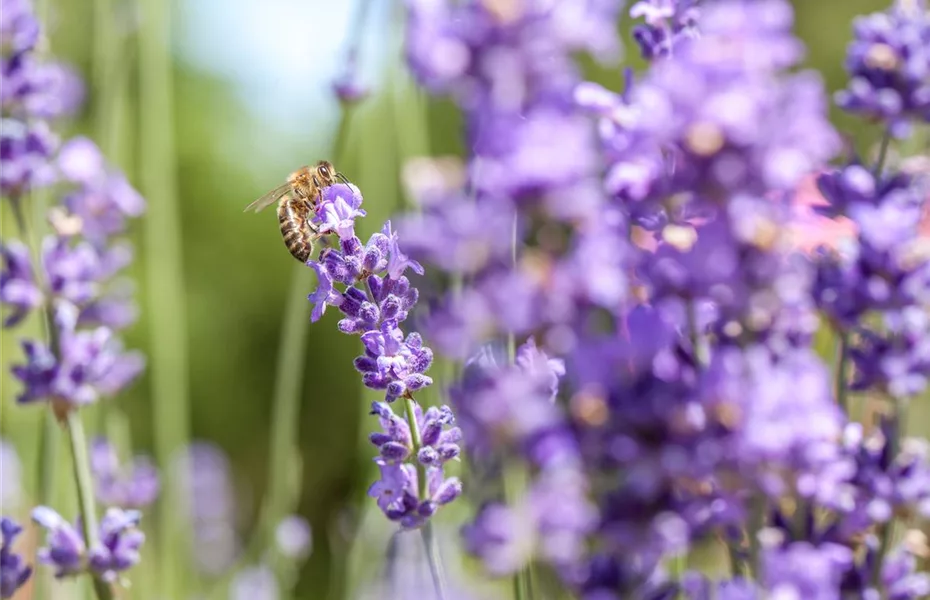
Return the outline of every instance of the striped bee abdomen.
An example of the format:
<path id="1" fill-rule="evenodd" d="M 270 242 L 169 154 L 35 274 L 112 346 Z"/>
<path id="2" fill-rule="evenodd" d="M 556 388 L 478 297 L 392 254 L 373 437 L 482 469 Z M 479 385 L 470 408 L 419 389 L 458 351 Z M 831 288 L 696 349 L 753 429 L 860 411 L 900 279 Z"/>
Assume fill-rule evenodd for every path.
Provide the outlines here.
<path id="1" fill-rule="evenodd" d="M 286 246 L 290 253 L 300 262 L 305 263 L 311 256 L 313 249 L 314 230 L 310 221 L 311 207 L 306 200 L 296 199 L 286 196 L 278 203 L 278 214 L 280 229 Z"/>

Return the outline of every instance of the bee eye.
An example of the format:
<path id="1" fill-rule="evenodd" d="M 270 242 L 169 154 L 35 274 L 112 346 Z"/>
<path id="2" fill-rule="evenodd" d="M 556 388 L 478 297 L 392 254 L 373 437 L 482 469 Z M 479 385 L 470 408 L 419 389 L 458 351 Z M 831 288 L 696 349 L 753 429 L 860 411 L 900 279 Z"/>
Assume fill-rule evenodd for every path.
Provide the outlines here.
<path id="1" fill-rule="evenodd" d="M 321 174 L 324 176 L 328 176 L 328 168 L 325 166 L 321 166 L 320 169 Z"/>

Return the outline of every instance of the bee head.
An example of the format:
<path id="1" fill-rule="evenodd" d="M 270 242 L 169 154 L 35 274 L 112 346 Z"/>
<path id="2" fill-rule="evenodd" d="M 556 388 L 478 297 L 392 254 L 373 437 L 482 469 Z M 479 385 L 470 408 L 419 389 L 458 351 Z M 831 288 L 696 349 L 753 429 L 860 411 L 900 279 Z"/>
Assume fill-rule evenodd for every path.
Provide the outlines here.
<path id="1" fill-rule="evenodd" d="M 318 161 L 316 170 L 321 182 L 322 186 L 328 186 L 337 182 L 337 172 L 331 163 L 327 161 Z"/>

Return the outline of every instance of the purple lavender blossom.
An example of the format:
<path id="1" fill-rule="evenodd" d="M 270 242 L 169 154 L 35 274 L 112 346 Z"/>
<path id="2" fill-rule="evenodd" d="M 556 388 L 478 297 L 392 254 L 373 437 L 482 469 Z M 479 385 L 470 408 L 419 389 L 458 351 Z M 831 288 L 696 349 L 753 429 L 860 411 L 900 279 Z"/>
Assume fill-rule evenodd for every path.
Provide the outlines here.
<path id="1" fill-rule="evenodd" d="M 2 49 L 5 53 L 8 49 L 14 56 L 34 48 L 38 40 L 40 29 L 40 25 L 33 12 L 30 0 L 3 0 L 0 10 L 0 39 L 2 39 Z"/>
<path id="2" fill-rule="evenodd" d="M 18 402 L 23 403 L 47 400 L 63 407 L 76 407 L 94 402 L 102 395 L 113 395 L 126 386 L 140 373 L 145 362 L 139 353 L 124 353 L 109 328 L 101 327 L 91 331 L 75 330 L 78 314 L 76 306 L 61 302 L 56 306 L 55 325 L 59 330 L 59 342 L 60 356 L 55 356 L 43 343 L 26 340 L 22 344 L 26 357 L 26 364 L 13 366 L 13 375 L 24 384 L 25 388 L 18 398 Z"/>
<path id="3" fill-rule="evenodd" d="M 108 169 L 100 151 L 93 142 L 86 138 L 78 137 L 70 140 L 62 146 L 57 159 L 59 169 L 67 180 L 76 185 L 77 189 L 65 197 L 64 203 L 72 215 L 81 219 L 81 234 L 98 246 L 111 237 L 124 231 L 126 218 L 138 217 L 144 212 L 145 202 L 135 189 L 131 186 L 122 174 Z"/>
<path id="4" fill-rule="evenodd" d="M 32 517 L 35 522 L 48 530 L 47 547 L 39 550 L 39 561 L 56 567 L 56 577 L 65 577 L 79 574 L 89 570 L 108 582 L 115 581 L 119 573 L 132 567 L 140 561 L 139 549 L 144 541 L 144 534 L 136 528 L 142 515 L 137 511 L 125 511 L 115 508 L 108 509 L 99 525 L 100 544 L 87 552 L 86 544 L 77 527 L 70 524 L 52 509 L 41 506 L 33 510 Z"/>
<path id="5" fill-rule="evenodd" d="M 0 123 L 0 194 L 6 197 L 18 197 L 35 187 L 43 187 L 53 182 L 55 178 L 53 169 L 48 162 L 58 143 L 57 139 L 44 122 L 36 121 L 28 125 L 10 118 L 1 118 Z"/>
<path id="6" fill-rule="evenodd" d="M 152 503 L 157 497 L 159 490 L 159 482 L 158 471 L 152 462 L 145 456 L 135 457 L 132 462 L 121 469 L 115 448 L 104 438 L 98 438 L 92 441 L 90 451 L 91 470 L 95 481 L 95 492 L 98 501 L 107 506 L 120 506 L 128 508 L 142 508 Z"/>
<path id="7" fill-rule="evenodd" d="M 930 15 L 923 0 L 896 0 L 888 10 L 859 17 L 854 22 L 854 38 L 848 48 L 846 66 L 851 78 L 847 88 L 836 95 L 837 103 L 847 111 L 886 122 L 895 136 L 904 137 L 909 130 L 909 120 L 930 122 L 930 61 L 925 53 L 930 40 Z"/>
<path id="8" fill-rule="evenodd" d="M 137 528 L 142 514 L 133 510 L 126 511 L 116 508 L 108 508 L 100 524 L 100 546 L 91 549 L 89 557 L 90 568 L 101 576 L 104 581 L 112 582 L 116 580 L 118 573 L 132 567 L 140 561 L 140 548 L 146 536 Z"/>
<path id="9" fill-rule="evenodd" d="M 765 551 L 762 560 L 763 586 L 775 594 L 782 593 L 788 597 L 809 598 L 813 600 L 831 600 L 837 598 L 844 571 L 851 566 L 853 557 L 851 549 L 835 544 L 822 544 L 818 548 L 802 541 L 783 547 L 777 547 Z"/>
<path id="10" fill-rule="evenodd" d="M 415 417 L 421 438 L 416 460 L 424 466 L 440 466 L 446 462 L 458 458 L 460 451 L 458 443 L 461 439 L 462 433 L 458 427 L 454 427 L 454 418 L 451 410 L 448 406 L 432 407 L 424 411 L 414 402 Z M 410 428 L 405 420 L 396 415 L 387 404 L 376 402 L 372 404 L 372 414 L 378 416 L 383 432 L 370 434 L 369 439 L 379 449 L 382 459 L 389 463 L 398 463 L 412 457 L 413 443 Z"/>
<path id="11" fill-rule="evenodd" d="M 43 299 L 43 294 L 36 284 L 28 248 L 23 244 L 14 240 L 0 245 L 0 252 L 3 258 L 3 267 L 0 273 L 0 303 L 11 308 L 3 323 L 4 327 L 11 327 L 19 323 L 34 309 L 42 305 Z"/>
<path id="12" fill-rule="evenodd" d="M 423 470 L 426 476 L 425 494 L 421 495 L 418 469 L 412 464 L 392 464 L 378 457 L 376 463 L 380 470 L 380 478 L 369 487 L 368 495 L 376 499 L 379 507 L 389 520 L 398 522 L 403 528 L 412 529 L 420 527 L 442 506 L 455 500 L 462 493 L 462 484 L 457 477 L 445 477 L 441 467 L 428 467 Z"/>
<path id="13" fill-rule="evenodd" d="M 32 569 L 21 556 L 13 552 L 12 546 L 16 537 L 22 532 L 22 528 L 9 518 L 3 516 L 0 520 L 0 533 L 2 533 L 2 547 L 0 547 L 0 598 L 11 598 L 18 588 L 24 585 L 31 575 Z"/>
<path id="14" fill-rule="evenodd" d="M 896 430 L 900 425 L 886 418 L 881 427 L 868 435 L 864 434 L 862 424 L 850 423 L 845 427 L 842 443 L 843 470 L 835 484 L 822 499 L 823 503 L 841 516 L 837 523 L 839 534 L 851 538 L 865 531 L 873 524 L 887 523 L 897 515 L 925 517 L 930 516 L 930 447 L 924 439 L 908 438 L 900 442 L 899 450 L 895 455 L 889 441 L 900 434 Z"/>
<path id="15" fill-rule="evenodd" d="M 47 547 L 40 549 L 38 555 L 39 561 L 45 564 L 52 565 L 56 568 L 55 576 L 60 578 L 77 574 L 82 572 L 86 569 L 85 560 L 86 546 L 83 537 L 76 527 L 66 521 L 55 511 L 47 507 L 39 506 L 32 510 L 32 518 L 35 522 L 49 531 L 47 539 Z"/>
<path id="16" fill-rule="evenodd" d="M 318 320 L 327 305 L 337 306 L 345 316 L 337 325 L 343 333 L 359 334 L 366 353 L 354 361 L 366 387 L 385 391 L 385 403 L 373 403 L 371 413 L 379 416 L 383 432 L 372 434 L 371 441 L 380 449 L 379 466 L 382 477 L 370 487 L 369 493 L 388 518 L 406 528 L 419 528 L 443 505 L 448 504 L 462 493 L 459 478 L 444 476 L 443 464 L 459 455 L 458 443 L 461 434 L 448 407 L 432 407 L 424 412 L 413 399 L 416 392 L 432 384 L 432 379 L 425 374 L 432 362 L 432 353 L 416 332 L 405 336 L 400 326 L 418 299 L 418 293 L 404 274 L 407 268 L 420 275 L 423 268 L 400 249 L 398 236 L 392 229 L 390 221 L 363 246 L 354 233 L 354 219 L 365 215 L 359 190 L 353 186 L 335 185 L 324 190 L 323 204 L 317 212 L 321 231 L 335 233 L 339 238 L 339 249 L 326 248 L 318 259 L 307 264 L 317 272 L 319 288 L 307 298 L 315 305 L 311 320 Z M 387 403 L 403 398 L 407 413 L 407 421 L 396 415 Z M 344 284 L 344 291 L 336 291 L 334 281 Z"/>
<path id="17" fill-rule="evenodd" d="M 639 46 L 642 56 L 648 60 L 673 54 L 676 46 L 680 41 L 696 35 L 695 25 L 699 12 L 696 0 L 641 0 L 631 6 L 629 15 L 635 19 L 643 16 L 645 24 L 636 26 L 633 31 L 633 38 Z"/>

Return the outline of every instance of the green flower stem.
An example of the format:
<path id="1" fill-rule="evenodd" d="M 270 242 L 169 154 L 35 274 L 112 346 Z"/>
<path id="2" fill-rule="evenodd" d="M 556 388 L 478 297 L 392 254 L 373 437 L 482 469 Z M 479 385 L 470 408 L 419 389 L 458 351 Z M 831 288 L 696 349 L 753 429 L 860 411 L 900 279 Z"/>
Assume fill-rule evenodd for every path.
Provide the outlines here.
<path id="1" fill-rule="evenodd" d="M 427 559 L 436 594 L 437 600 L 446 600 L 445 585 L 445 581 L 441 556 L 435 538 L 431 522 L 427 522 L 420 531 L 426 551 Z"/>
<path id="2" fill-rule="evenodd" d="M 695 360 L 698 367 L 706 367 L 709 360 L 706 344 L 702 338 L 698 325 L 696 304 L 692 299 L 687 302 L 687 322 L 689 339 L 693 350 Z"/>
<path id="3" fill-rule="evenodd" d="M 170 49 L 172 10 L 172 0 L 141 0 L 140 5 L 143 24 L 139 32 L 140 112 L 140 163 L 146 166 L 140 172 L 143 191 L 148 200 L 148 213 L 145 222 L 145 250 L 151 341 L 150 345 L 154 444 L 157 461 L 163 467 L 170 465 L 189 440 L 188 359 L 182 247 L 175 164 L 172 64 Z M 187 512 L 179 472 L 165 478 L 159 505 L 158 534 L 159 595 L 165 598 L 175 598 L 181 595 L 183 576 L 190 563 L 189 527 L 185 522 Z"/>
<path id="4" fill-rule="evenodd" d="M 416 463 L 419 487 L 418 494 L 421 501 L 426 499 L 428 492 L 426 467 L 417 460 L 418 453 L 422 446 L 422 438 L 416 418 L 415 403 L 411 394 L 408 392 L 403 395 L 405 406 L 405 415 L 411 435 L 412 445 L 412 455 Z M 434 587 L 438 600 L 445 600 L 445 584 L 441 559 L 432 530 L 431 524 L 429 522 L 420 530 Z"/>
<path id="5" fill-rule="evenodd" d="M 89 550 L 99 545 L 97 519 L 92 480 L 85 436 L 82 420 L 78 410 L 69 410 L 65 422 L 69 433 L 72 457 L 72 463 L 80 508 L 84 539 Z M 113 594 L 110 585 L 93 575 L 93 586 L 98 600 L 112 600 Z"/>

